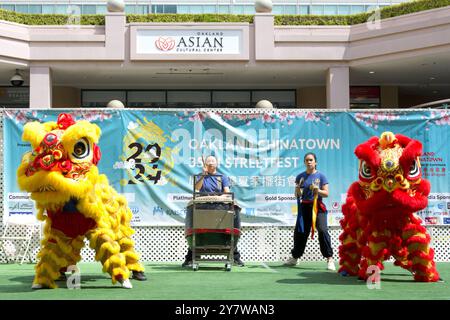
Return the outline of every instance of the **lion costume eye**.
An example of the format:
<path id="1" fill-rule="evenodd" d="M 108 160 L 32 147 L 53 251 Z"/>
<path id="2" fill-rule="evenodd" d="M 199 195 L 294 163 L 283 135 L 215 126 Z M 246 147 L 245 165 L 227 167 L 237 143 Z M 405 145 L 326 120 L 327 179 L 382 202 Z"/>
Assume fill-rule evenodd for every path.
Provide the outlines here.
<path id="1" fill-rule="evenodd" d="M 74 148 L 72 154 L 76 159 L 83 159 L 90 155 L 90 149 L 88 140 L 86 138 L 82 138 L 75 143 Z"/>
<path id="2" fill-rule="evenodd" d="M 370 179 L 374 178 L 374 175 L 369 165 L 364 161 L 362 161 L 360 167 L 360 174 L 361 178 L 366 179 Z"/>
<path id="3" fill-rule="evenodd" d="M 408 178 L 411 179 L 415 179 L 419 178 L 421 173 L 420 170 L 420 166 L 417 159 L 411 164 L 408 174 Z"/>

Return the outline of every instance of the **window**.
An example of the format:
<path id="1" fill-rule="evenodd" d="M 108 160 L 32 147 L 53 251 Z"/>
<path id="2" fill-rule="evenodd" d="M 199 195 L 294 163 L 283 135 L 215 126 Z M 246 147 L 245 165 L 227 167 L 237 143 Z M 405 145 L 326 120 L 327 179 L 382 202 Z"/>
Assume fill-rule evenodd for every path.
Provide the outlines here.
<path id="1" fill-rule="evenodd" d="M 107 6 L 103 5 L 96 5 L 96 14 L 106 14 L 107 12 Z"/>
<path id="2" fill-rule="evenodd" d="M 376 86 L 350 86 L 350 108 L 380 108 L 380 87 Z"/>
<path id="3" fill-rule="evenodd" d="M 164 6 L 162 5 L 152 5 L 152 12 L 155 13 L 164 13 Z"/>
<path id="4" fill-rule="evenodd" d="M 283 6 L 279 5 L 273 5 L 272 12 L 274 14 L 283 14 Z"/>
<path id="5" fill-rule="evenodd" d="M 55 8 L 55 13 L 58 14 L 67 14 L 68 8 L 68 6 L 66 5 L 56 5 Z"/>
<path id="6" fill-rule="evenodd" d="M 274 107 L 283 108 L 293 108 L 296 104 L 296 90 L 183 90 L 82 90 L 82 100 L 81 105 L 86 108 L 93 107 L 105 107 L 112 100 L 118 100 L 124 103 L 125 107 L 138 108 L 209 108 L 213 107 L 218 108 L 249 108 L 254 107 L 257 102 L 264 99 L 271 101 Z M 0 99 L 1 97 L 1 88 L 0 89 Z"/>
<path id="7" fill-rule="evenodd" d="M 361 13 L 365 12 L 365 6 L 363 5 L 352 5 L 351 8 L 351 12 L 352 14 Z"/>
<path id="8" fill-rule="evenodd" d="M 284 14 L 292 15 L 296 14 L 296 6 L 291 5 L 287 5 L 285 6 L 284 7 Z"/>
<path id="9" fill-rule="evenodd" d="M 199 14 L 203 13 L 203 7 L 199 5 L 191 5 L 190 8 L 190 13 L 193 14 Z"/>
<path id="10" fill-rule="evenodd" d="M 136 11 L 137 13 L 142 14 L 149 14 L 149 6 L 147 5 L 138 5 Z"/>
<path id="11" fill-rule="evenodd" d="M 301 5 L 300 7 L 299 5 L 299 14 L 305 15 L 309 14 L 309 6 L 305 5 Z"/>
<path id="12" fill-rule="evenodd" d="M 259 90 L 257 91 L 252 91 L 252 101 L 254 105 L 261 100 L 267 100 L 272 103 L 274 107 L 279 108 L 296 108 L 296 90 Z"/>
<path id="13" fill-rule="evenodd" d="M 0 5 L 1 8 L 5 10 L 7 10 L 14 11 L 15 10 L 15 6 L 13 5 L 9 5 L 4 4 Z"/>
<path id="14" fill-rule="evenodd" d="M 372 12 L 378 10 L 380 10 L 380 7 L 376 5 L 366 5 L 365 8 L 366 8 L 366 12 Z"/>
<path id="15" fill-rule="evenodd" d="M 81 15 L 82 13 L 82 9 L 80 5 L 70 5 L 66 7 L 66 12 L 63 14 L 76 15 Z"/>
<path id="16" fill-rule="evenodd" d="M 125 13 L 128 14 L 135 14 L 136 12 L 136 6 L 134 5 L 128 5 L 128 3 L 125 7 Z"/>
<path id="17" fill-rule="evenodd" d="M 128 98 L 127 103 L 127 107 L 156 107 L 154 108 L 160 107 L 166 105 L 166 91 L 129 91 L 127 95 Z"/>
<path id="18" fill-rule="evenodd" d="M 232 8 L 232 14 L 244 14 L 244 6 L 240 5 L 234 5 Z"/>
<path id="19" fill-rule="evenodd" d="M 211 102 L 211 95 L 210 91 L 167 91 L 167 107 L 206 107 L 210 106 Z"/>
<path id="20" fill-rule="evenodd" d="M 323 15 L 324 13 L 324 6 L 322 5 L 312 5 L 311 8 L 311 15 Z"/>
<path id="21" fill-rule="evenodd" d="M 164 13 L 168 13 L 175 14 L 177 13 L 177 6 L 175 5 L 164 5 Z"/>
<path id="22" fill-rule="evenodd" d="M 249 15 L 255 14 L 255 10 L 254 6 L 250 6 L 246 5 L 245 7 L 244 5 L 244 14 Z"/>
<path id="23" fill-rule="evenodd" d="M 0 108 L 4 107 L 7 108 L 29 108 L 29 87 L 0 87 Z"/>
<path id="24" fill-rule="evenodd" d="M 351 14 L 351 9 L 349 5 L 339 5 L 338 8 L 338 14 L 343 15 L 347 15 Z"/>
<path id="25" fill-rule="evenodd" d="M 218 13 L 223 14 L 229 14 L 230 12 L 230 6 L 224 5 L 219 5 L 219 8 Z"/>
<path id="26" fill-rule="evenodd" d="M 96 6 L 94 5 L 83 5 L 82 8 L 82 14 L 95 14 L 96 12 Z"/>
<path id="27" fill-rule="evenodd" d="M 82 91 L 82 107 L 104 107 L 112 100 L 121 100 L 125 105 L 126 101 L 126 91 L 108 91 Z"/>
<path id="28" fill-rule="evenodd" d="M 188 14 L 190 13 L 189 6 L 185 5 L 179 5 L 177 8 L 177 13 L 182 14 Z"/>
<path id="29" fill-rule="evenodd" d="M 28 5 L 16 5 L 15 9 L 17 13 L 18 12 L 23 13 L 28 13 Z"/>
<path id="30" fill-rule="evenodd" d="M 40 5 L 29 5 L 28 8 L 29 11 L 27 11 L 31 14 L 41 14 L 42 12 L 42 6 Z"/>
<path id="31" fill-rule="evenodd" d="M 212 14 L 216 13 L 216 6 L 210 5 L 207 5 L 203 6 L 203 13 L 208 14 Z"/>
<path id="32" fill-rule="evenodd" d="M 324 8 L 324 14 L 327 15 L 337 15 L 338 13 L 337 6 L 335 5 L 325 5 Z"/>
<path id="33" fill-rule="evenodd" d="M 213 91 L 212 103 L 213 107 L 228 108 L 234 108 L 238 107 L 243 108 L 247 108 L 251 106 L 251 97 L 250 91 Z"/>
<path id="34" fill-rule="evenodd" d="M 51 14 L 55 13 L 55 6 L 53 5 L 42 5 L 42 13 L 45 14 Z"/>

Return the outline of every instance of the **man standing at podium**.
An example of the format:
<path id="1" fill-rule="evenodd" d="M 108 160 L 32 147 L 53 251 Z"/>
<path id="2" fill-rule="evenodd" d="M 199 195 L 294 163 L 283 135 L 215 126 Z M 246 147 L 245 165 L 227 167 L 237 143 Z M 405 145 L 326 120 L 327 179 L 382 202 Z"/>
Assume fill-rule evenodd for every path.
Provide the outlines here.
<path id="1" fill-rule="evenodd" d="M 202 174 L 199 179 L 195 183 L 195 192 L 206 193 L 230 193 L 230 184 L 229 179 L 226 175 L 218 173 L 217 170 L 218 163 L 216 157 L 210 154 L 205 160 Z M 192 250 L 189 248 L 184 261 L 181 267 L 192 267 Z M 244 264 L 240 258 L 240 253 L 235 245 L 234 252 L 234 264 L 240 266 L 244 266 Z M 240 219 L 239 224 L 240 226 Z"/>

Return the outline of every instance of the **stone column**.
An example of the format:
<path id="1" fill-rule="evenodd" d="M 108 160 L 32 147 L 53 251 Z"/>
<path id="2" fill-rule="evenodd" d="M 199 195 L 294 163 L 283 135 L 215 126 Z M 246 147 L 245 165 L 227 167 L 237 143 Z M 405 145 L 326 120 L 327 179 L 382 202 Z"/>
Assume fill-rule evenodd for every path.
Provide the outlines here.
<path id="1" fill-rule="evenodd" d="M 274 58 L 274 19 L 273 14 L 269 13 L 256 13 L 254 17 L 255 47 L 255 60 L 269 60 Z"/>
<path id="2" fill-rule="evenodd" d="M 349 81 L 349 66 L 338 66 L 336 67 L 330 67 L 327 72 L 326 84 L 327 106 L 328 109 L 346 109 L 350 108 L 350 97 L 349 90 L 350 92 Z"/>
<path id="3" fill-rule="evenodd" d="M 51 71 L 50 67 L 46 66 L 30 66 L 30 102 L 29 104 L 31 109 L 43 109 L 52 107 L 52 78 Z"/>
<path id="4" fill-rule="evenodd" d="M 105 16 L 105 43 L 107 58 L 112 59 L 123 60 L 125 57 L 125 44 L 126 22 L 126 17 L 124 12 L 108 12 Z"/>

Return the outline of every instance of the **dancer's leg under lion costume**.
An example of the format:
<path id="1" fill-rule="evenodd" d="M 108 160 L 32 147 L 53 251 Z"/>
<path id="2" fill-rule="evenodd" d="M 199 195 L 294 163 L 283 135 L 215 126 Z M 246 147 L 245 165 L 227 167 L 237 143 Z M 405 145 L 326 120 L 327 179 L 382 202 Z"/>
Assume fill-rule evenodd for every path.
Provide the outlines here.
<path id="1" fill-rule="evenodd" d="M 340 237 L 341 244 L 339 248 L 340 264 L 339 272 L 343 275 L 357 275 L 363 279 L 368 279 L 367 268 L 373 264 L 383 271 L 383 261 L 392 256 L 396 259 L 394 264 L 411 271 L 416 281 L 430 282 L 439 281 L 439 276 L 433 260 L 434 252 L 430 245 L 430 237 L 425 228 L 421 224 L 421 220 L 415 213 L 425 208 L 428 202 L 427 197 L 430 191 L 430 183 L 421 177 L 421 170 L 419 158 L 422 153 L 422 146 L 420 142 L 399 134 L 395 135 L 390 132 L 384 132 L 380 138 L 374 137 L 356 148 L 355 153 L 360 160 L 359 169 L 359 180 L 351 185 L 348 191 L 346 203 L 343 207 L 344 218 L 341 222 L 343 232 Z"/>
<path id="2" fill-rule="evenodd" d="M 99 175 L 97 164 L 100 159 L 100 150 L 96 144 L 100 136 L 100 127 L 83 120 L 75 122 L 69 114 L 60 114 L 57 122 L 48 122 L 44 123 L 34 122 L 26 123 L 22 139 L 31 143 L 33 151 L 24 155 L 17 174 L 20 188 L 29 192 L 38 209 L 38 219 L 45 221 L 44 237 L 41 250 L 38 255 L 39 260 L 35 268 L 36 272 L 32 289 L 56 288 L 55 280 L 60 276 L 60 271 L 81 260 L 80 251 L 84 245 L 83 241 L 86 236 L 96 253 L 95 259 L 103 264 L 103 270 L 111 275 L 113 284 L 118 281 L 126 288 L 132 288 L 129 278 L 132 271 L 132 277 L 138 280 L 145 280 L 143 265 L 138 262 L 139 257 L 134 248 L 134 243 L 130 236 L 135 232 L 129 227 L 132 215 L 125 198 L 117 193 L 109 184 L 106 175 Z"/>

